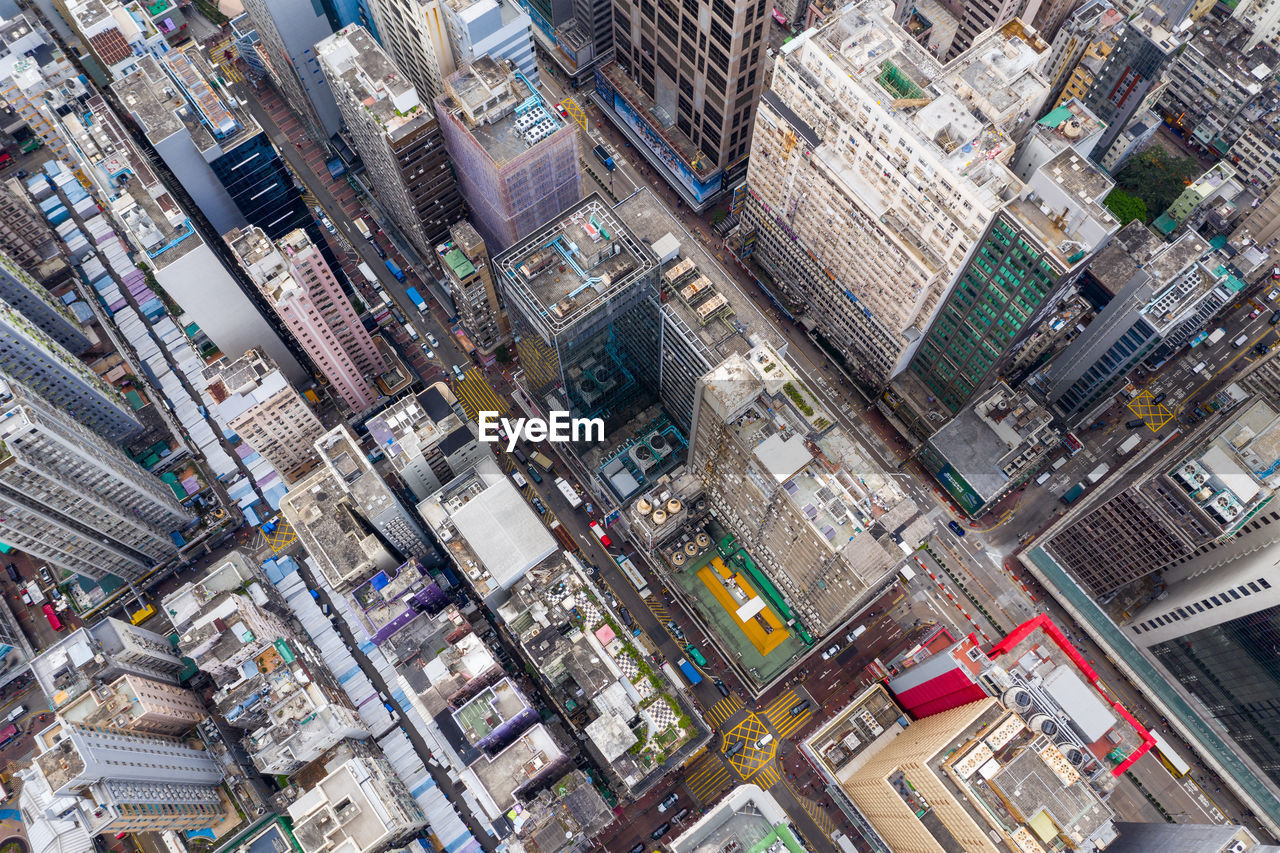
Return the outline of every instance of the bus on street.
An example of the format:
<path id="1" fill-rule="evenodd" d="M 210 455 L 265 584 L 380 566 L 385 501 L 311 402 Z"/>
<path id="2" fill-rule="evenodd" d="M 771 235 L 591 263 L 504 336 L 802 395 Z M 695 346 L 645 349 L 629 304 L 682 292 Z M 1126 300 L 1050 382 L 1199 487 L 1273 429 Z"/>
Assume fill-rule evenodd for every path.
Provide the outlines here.
<path id="1" fill-rule="evenodd" d="M 1151 734 L 1155 742 L 1155 752 L 1157 757 L 1170 773 L 1176 778 L 1183 778 L 1189 773 L 1191 768 L 1187 763 L 1168 743 L 1157 731 L 1151 730 Z"/>
<path id="2" fill-rule="evenodd" d="M 641 574 L 632 562 L 625 555 L 621 555 L 614 558 L 620 570 L 637 591 L 641 598 L 649 598 L 651 594 L 646 582 Z"/>

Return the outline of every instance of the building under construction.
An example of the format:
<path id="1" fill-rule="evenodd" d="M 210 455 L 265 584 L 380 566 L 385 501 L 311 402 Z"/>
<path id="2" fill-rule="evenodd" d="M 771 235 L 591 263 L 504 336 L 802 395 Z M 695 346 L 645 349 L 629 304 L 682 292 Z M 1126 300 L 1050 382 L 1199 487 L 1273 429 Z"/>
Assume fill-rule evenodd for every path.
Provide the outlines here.
<path id="1" fill-rule="evenodd" d="M 435 100 L 436 114 L 464 197 L 472 212 L 472 221 L 492 253 L 504 250 L 582 199 L 577 129 L 551 109 L 524 75 L 504 61 L 485 56 L 445 79 L 445 93 Z"/>

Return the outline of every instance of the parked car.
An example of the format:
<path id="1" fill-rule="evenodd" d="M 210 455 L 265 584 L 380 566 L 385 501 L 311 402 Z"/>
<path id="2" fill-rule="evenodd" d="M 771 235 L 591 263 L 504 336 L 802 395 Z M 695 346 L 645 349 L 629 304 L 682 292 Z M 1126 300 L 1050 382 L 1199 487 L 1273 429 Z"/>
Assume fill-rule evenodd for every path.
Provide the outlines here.
<path id="1" fill-rule="evenodd" d="M 670 829 L 670 822 L 665 822 L 659 826 L 650 834 L 652 839 L 657 840 L 661 839 Z"/>
<path id="2" fill-rule="evenodd" d="M 29 606 L 33 604 L 33 600 L 27 591 L 24 588 L 21 592 L 21 599 L 25 604 Z"/>
<path id="3" fill-rule="evenodd" d="M 618 616 L 626 626 L 630 627 L 634 625 L 634 620 L 630 614 L 629 610 L 624 606 L 618 607 Z"/>
<path id="4" fill-rule="evenodd" d="M 838 644 L 832 646 L 822 653 L 822 660 L 827 660 L 838 654 L 840 650 L 840 646 Z"/>
<path id="5" fill-rule="evenodd" d="M 432 333 L 428 332 L 425 335 L 427 339 L 431 346 L 437 348 L 439 347 L 439 343 Z"/>
<path id="6" fill-rule="evenodd" d="M 539 484 L 543 482 L 543 478 L 534 465 L 529 465 L 527 468 L 530 478 L 535 483 Z"/>
<path id="7" fill-rule="evenodd" d="M 659 803 L 658 810 L 660 813 L 666 811 L 677 803 L 679 798 L 677 793 L 673 792 Z"/>
<path id="8" fill-rule="evenodd" d="M 1163 392 L 1156 395 L 1152 398 L 1152 405 L 1158 405 L 1162 403 L 1167 397 L 1166 393 Z"/>
<path id="9" fill-rule="evenodd" d="M 533 506 L 539 515 L 545 515 L 547 511 L 547 508 L 544 502 L 538 497 L 534 497 L 531 501 Z"/>
<path id="10" fill-rule="evenodd" d="M 683 820 L 688 815 L 690 810 L 687 808 L 683 808 L 675 814 L 672 819 L 673 822 L 679 822 Z"/>
<path id="11" fill-rule="evenodd" d="M 39 576 L 44 583 L 51 586 L 54 585 L 54 578 L 51 572 L 47 566 L 40 566 L 38 569 Z"/>
<path id="12" fill-rule="evenodd" d="M 12 563 L 7 564 L 5 568 L 7 574 L 11 581 L 16 583 L 21 580 L 21 576 L 17 568 L 16 564 L 11 562 Z"/>
<path id="13" fill-rule="evenodd" d="M 722 680 L 717 679 L 713 682 L 716 688 L 723 696 L 727 697 L 731 694 L 729 690 Z"/>
<path id="14" fill-rule="evenodd" d="M 1274 301 L 1280 294 L 1280 289 L 1272 288 L 1265 297 L 1269 301 Z"/>
<path id="15" fill-rule="evenodd" d="M 965 536 L 965 530 L 956 520 L 952 520 L 948 522 L 948 527 L 957 537 L 961 537 Z"/>
<path id="16" fill-rule="evenodd" d="M 685 635 L 681 628 L 672 620 L 668 620 L 665 624 L 675 638 L 679 640 L 685 640 Z"/>

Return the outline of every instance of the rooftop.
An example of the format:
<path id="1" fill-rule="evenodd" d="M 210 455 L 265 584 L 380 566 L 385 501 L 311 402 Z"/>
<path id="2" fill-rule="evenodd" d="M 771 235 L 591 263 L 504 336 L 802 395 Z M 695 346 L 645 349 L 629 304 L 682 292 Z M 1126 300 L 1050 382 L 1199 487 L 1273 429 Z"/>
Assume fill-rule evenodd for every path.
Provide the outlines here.
<path id="1" fill-rule="evenodd" d="M 461 69 L 446 78 L 444 85 L 445 93 L 437 99 L 439 111 L 456 116 L 493 161 L 500 166 L 508 163 L 568 125 L 543 99 L 539 93 L 520 72 L 486 55 L 475 60 L 469 67 Z"/>
<path id="2" fill-rule="evenodd" d="M 457 402 L 452 390 L 443 382 L 437 381 L 418 393 L 403 397 L 367 421 L 365 425 L 375 443 L 397 467 L 423 454 L 438 444 L 463 423 L 454 409 Z"/>
<path id="3" fill-rule="evenodd" d="M 450 482 L 437 493 L 418 505 L 418 511 L 483 598 L 508 588 L 533 567 L 559 550 L 559 545 L 521 494 L 492 459 L 485 459 L 473 469 Z"/>
<path id="4" fill-rule="evenodd" d="M 774 797 L 754 784 L 741 784 L 678 836 L 669 842 L 672 853 L 721 853 L 725 851 L 767 851 L 771 853 L 802 853 L 808 849 L 792 828 L 791 820 Z"/>
<path id="5" fill-rule="evenodd" d="M 357 24 L 350 24 L 318 43 L 315 48 L 317 56 L 329 77 L 340 79 L 351 95 L 379 125 L 390 140 L 399 141 L 435 118 L 423 105 L 412 83 L 404 77 L 367 31 Z"/>
<path id="6" fill-rule="evenodd" d="M 524 786 L 558 767 L 562 773 L 568 767 L 569 759 L 543 724 L 539 723 L 526 731 L 494 757 L 482 757 L 471 767 L 500 808 L 509 809 L 516 801 L 516 792 Z"/>
<path id="7" fill-rule="evenodd" d="M 380 848 L 389 838 L 388 833 L 398 834 L 403 830 L 397 821 L 393 821 L 382 801 L 391 785 L 403 786 L 383 761 L 360 756 L 352 756 L 330 772 L 318 783 L 289 806 L 288 811 L 294 822 L 293 833 L 305 853 L 319 853 L 323 851 L 340 851 L 344 853 L 359 853 Z"/>
<path id="8" fill-rule="evenodd" d="M 530 708 L 528 703 L 510 679 L 506 678 L 483 690 L 454 713 L 454 717 L 468 740 L 474 745 L 480 742 L 494 731 Z"/>
<path id="9" fill-rule="evenodd" d="M 507 281 L 506 293 L 523 304 L 525 315 L 548 331 L 546 337 L 550 339 L 599 309 L 634 283 L 643 280 L 658 267 L 657 259 L 632 231 L 623 224 L 598 193 L 593 193 L 556 218 L 494 259 L 495 268 Z"/>

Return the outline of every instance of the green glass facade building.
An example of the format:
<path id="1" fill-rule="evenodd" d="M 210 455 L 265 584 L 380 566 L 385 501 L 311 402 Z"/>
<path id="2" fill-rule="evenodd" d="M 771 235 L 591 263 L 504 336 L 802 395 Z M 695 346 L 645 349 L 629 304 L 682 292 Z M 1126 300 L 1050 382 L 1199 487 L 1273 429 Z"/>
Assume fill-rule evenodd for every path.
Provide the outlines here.
<path id="1" fill-rule="evenodd" d="M 943 305 L 913 359 L 909 368 L 950 412 L 957 413 L 983 385 L 1004 354 L 1009 351 L 1066 271 L 1043 244 L 1005 210 L 996 215 L 987 233 Z M 1068 259 L 1073 265 L 1078 258 Z"/>

